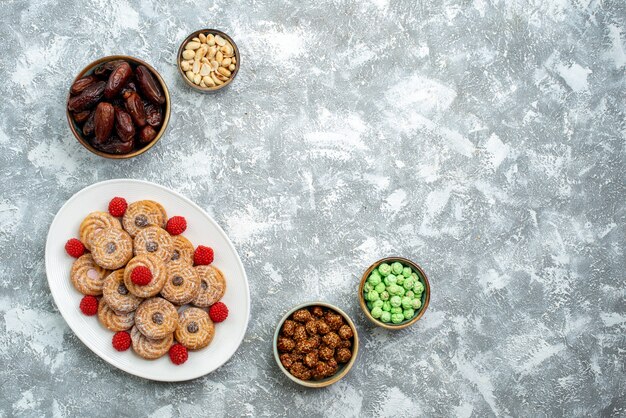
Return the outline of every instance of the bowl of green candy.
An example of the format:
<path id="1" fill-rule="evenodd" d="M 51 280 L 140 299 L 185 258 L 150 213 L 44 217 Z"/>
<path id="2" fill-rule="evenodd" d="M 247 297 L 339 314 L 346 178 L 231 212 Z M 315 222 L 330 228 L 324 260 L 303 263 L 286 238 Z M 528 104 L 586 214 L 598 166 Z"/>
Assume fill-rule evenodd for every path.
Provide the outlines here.
<path id="1" fill-rule="evenodd" d="M 399 257 L 387 257 L 376 262 L 367 269 L 360 282 L 359 291 L 359 298 L 361 307 L 367 318 L 376 325 L 389 329 L 403 329 L 417 322 L 424 314 L 428 306 L 430 298 L 430 286 L 427 276 L 419 265 L 405 258 Z"/>

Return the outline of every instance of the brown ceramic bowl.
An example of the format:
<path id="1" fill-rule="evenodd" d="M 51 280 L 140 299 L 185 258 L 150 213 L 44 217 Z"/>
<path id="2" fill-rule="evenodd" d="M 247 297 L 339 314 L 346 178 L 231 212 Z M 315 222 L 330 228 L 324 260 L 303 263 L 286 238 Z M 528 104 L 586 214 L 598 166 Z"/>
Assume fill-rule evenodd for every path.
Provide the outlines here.
<path id="1" fill-rule="evenodd" d="M 308 302 L 296 306 L 286 313 L 279 322 L 276 328 L 273 341 L 273 348 L 274 356 L 278 366 L 285 375 L 294 382 L 306 387 L 315 388 L 319 388 L 326 387 L 342 379 L 347 374 L 354 364 L 358 355 L 359 343 L 358 333 L 354 324 L 347 314 L 336 306 L 323 302 Z M 311 308 L 315 306 L 320 306 L 334 311 L 343 317 L 347 324 L 351 327 L 353 334 L 352 356 L 348 363 L 342 364 L 334 375 L 321 380 L 301 380 L 292 375 L 283 365 L 280 360 L 277 345 L 278 338 L 284 322 L 296 311 L 303 308 Z"/>
<path id="2" fill-rule="evenodd" d="M 169 121 L 171 109 L 169 91 L 162 77 L 152 66 L 141 60 L 130 56 L 122 55 L 115 55 L 101 58 L 91 63 L 78 73 L 72 84 L 77 80 L 92 73 L 95 68 L 99 65 L 106 62 L 120 59 L 136 65 L 142 65 L 147 68 L 159 83 L 166 99 L 164 107 L 163 118 L 163 122 L 155 138 L 149 143 L 138 149 L 126 154 L 112 154 L 101 151 L 92 146 L 88 139 L 84 137 L 79 126 L 74 121 L 70 112 L 67 107 L 70 97 L 69 90 L 66 103 L 66 114 L 69 125 L 72 132 L 80 144 L 93 153 L 102 157 L 114 159 L 126 159 L 134 157 L 145 152 L 155 145 L 161 138 L 165 132 Z"/>
<path id="3" fill-rule="evenodd" d="M 377 261 L 366 270 L 361 279 L 358 292 L 360 305 L 366 317 L 373 323 L 378 326 L 389 329 L 397 330 L 406 328 L 412 325 L 421 319 L 429 305 L 430 295 L 430 287 L 428 279 L 424 271 L 419 265 L 408 259 L 400 257 L 388 257 Z M 423 305 L 413 317 L 398 324 L 389 323 L 385 323 L 373 317 L 367 307 L 363 289 L 368 278 L 373 270 L 383 263 L 391 264 L 396 261 L 411 267 L 413 271 L 417 274 L 424 287 L 421 300 Z"/>
<path id="4" fill-rule="evenodd" d="M 233 81 L 237 75 L 241 64 L 240 52 L 236 44 L 230 36 L 223 32 L 215 29 L 201 29 L 190 34 L 180 45 L 177 56 L 177 65 L 179 73 L 186 84 L 197 91 L 204 93 L 213 93 L 228 87 Z M 191 82 L 187 77 L 181 66 L 181 62 L 183 61 L 182 54 L 187 43 L 191 41 L 194 37 L 198 37 L 199 33 L 218 35 L 227 40 L 233 46 L 234 52 L 234 56 L 236 59 L 236 67 L 232 72 L 229 80 L 220 85 L 213 87 L 202 87 Z"/>

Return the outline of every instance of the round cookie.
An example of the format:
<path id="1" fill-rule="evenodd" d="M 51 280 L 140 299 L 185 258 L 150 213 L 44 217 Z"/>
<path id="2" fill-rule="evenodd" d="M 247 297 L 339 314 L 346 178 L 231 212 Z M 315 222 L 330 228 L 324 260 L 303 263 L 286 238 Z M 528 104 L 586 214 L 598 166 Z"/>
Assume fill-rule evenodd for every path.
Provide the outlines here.
<path id="1" fill-rule="evenodd" d="M 133 253 L 133 242 L 129 234 L 122 229 L 114 228 L 107 228 L 96 236 L 92 243 L 92 255 L 95 262 L 99 265 L 110 270 L 118 269 L 125 266 L 132 257 Z"/>
<path id="2" fill-rule="evenodd" d="M 173 343 L 173 334 L 171 333 L 164 338 L 159 340 L 150 339 L 144 336 L 135 325 L 130 332 L 133 350 L 142 358 L 150 360 L 160 358 L 168 352 Z"/>
<path id="3" fill-rule="evenodd" d="M 169 302 L 162 298 L 157 297 L 146 300 L 140 305 L 135 313 L 135 325 L 142 334 L 151 339 L 160 339 L 164 338 L 169 334 L 173 333 L 177 326 L 178 320 L 178 315 L 175 307 Z"/>
<path id="4" fill-rule="evenodd" d="M 211 265 L 203 265 L 194 267 L 200 278 L 200 290 L 196 298 L 192 301 L 193 305 L 200 307 L 209 307 L 221 299 L 225 292 L 226 288 L 226 284 L 222 271 Z"/>
<path id="5" fill-rule="evenodd" d="M 193 245 L 188 239 L 181 235 L 176 236 L 172 237 L 173 247 L 172 255 L 170 259 L 170 263 L 174 262 L 187 264 L 191 266 L 193 265 L 195 247 Z"/>
<path id="6" fill-rule="evenodd" d="M 167 278 L 161 292 L 161 296 L 176 305 L 183 305 L 191 302 L 198 294 L 200 290 L 200 278 L 195 269 L 191 266 L 180 263 L 171 263 L 167 265 Z"/>
<path id="7" fill-rule="evenodd" d="M 127 289 L 134 295 L 141 298 L 147 298 L 157 295 L 162 289 L 166 279 L 166 268 L 164 263 L 159 259 L 152 255 L 140 255 L 131 259 L 124 270 L 124 283 Z M 132 282 L 131 275 L 134 268 L 139 266 L 144 266 L 151 270 L 152 276 L 152 280 L 147 285 L 141 286 Z"/>
<path id="8" fill-rule="evenodd" d="M 107 228 L 116 228 L 121 229 L 121 222 L 106 212 L 97 211 L 89 214 L 82 222 L 79 228 L 79 235 L 81 241 L 87 250 L 91 251 L 93 241 L 98 234 Z"/>
<path id="9" fill-rule="evenodd" d="M 90 254 L 84 254 L 76 260 L 73 263 L 70 274 L 70 278 L 73 285 L 79 292 L 85 295 L 101 295 L 105 278 L 109 275 L 110 271 L 107 270 L 97 265 Z"/>
<path id="10" fill-rule="evenodd" d="M 214 337 L 215 329 L 214 324 L 205 310 L 191 307 L 187 309 L 179 315 L 178 325 L 174 335 L 177 341 L 190 350 L 197 350 L 208 346 Z"/>
<path id="11" fill-rule="evenodd" d="M 138 232 L 133 241 L 134 251 L 135 255 L 152 254 L 158 257 L 165 263 L 169 262 L 173 252 L 174 247 L 171 237 L 167 231 L 157 226 L 149 226 Z"/>
<path id="12" fill-rule="evenodd" d="M 98 305 L 98 318 L 101 324 L 108 329 L 115 332 L 127 330 L 134 326 L 134 322 L 135 312 L 123 313 L 117 313 L 107 305 L 105 301 L 101 299 Z"/>
<path id="13" fill-rule="evenodd" d="M 126 313 L 135 311 L 142 301 L 143 299 L 136 296 L 129 292 L 124 283 L 124 270 L 120 269 L 109 274 L 104 281 L 102 290 L 103 294 L 103 299 L 109 307 L 118 313 Z"/>
<path id="14" fill-rule="evenodd" d="M 139 231 L 149 226 L 157 226 L 164 228 L 167 221 L 167 216 L 162 206 L 154 201 L 146 200 L 134 202 L 128 206 L 122 220 L 122 224 L 125 230 L 133 237 L 137 235 Z"/>

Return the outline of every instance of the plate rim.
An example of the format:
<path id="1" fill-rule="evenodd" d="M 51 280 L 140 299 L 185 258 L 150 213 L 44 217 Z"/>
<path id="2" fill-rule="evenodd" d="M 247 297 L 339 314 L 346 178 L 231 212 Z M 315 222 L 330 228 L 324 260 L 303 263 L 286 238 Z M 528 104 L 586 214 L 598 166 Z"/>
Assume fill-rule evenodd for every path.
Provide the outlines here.
<path id="1" fill-rule="evenodd" d="M 230 360 L 240 348 L 248 328 L 251 312 L 250 288 L 246 271 L 238 252 L 231 240 L 221 227 L 207 212 L 194 202 L 180 193 L 162 185 L 145 180 L 125 178 L 118 178 L 101 181 L 89 185 L 75 192 L 57 211 L 49 227 L 46 239 L 44 258 L 46 277 L 54 304 L 68 326 L 79 340 L 97 356 L 117 369 L 129 374 L 148 380 L 166 382 L 181 382 L 196 379 L 207 375 L 217 370 Z M 247 314 L 245 320 L 245 324 L 239 337 L 237 345 L 233 352 L 229 355 L 211 371 L 207 372 L 192 373 L 189 377 L 177 378 L 170 378 L 160 375 L 156 377 L 142 372 L 130 371 L 118 366 L 113 359 L 109 359 L 98 347 L 85 340 L 74 328 L 59 305 L 57 299 L 57 292 L 51 284 L 49 272 L 49 258 L 52 254 L 51 231 L 59 219 L 59 214 L 82 193 L 99 186 L 121 182 L 129 182 L 152 186 L 173 194 L 202 213 L 217 229 L 235 255 L 238 266 L 243 273 L 246 293 L 246 304 Z"/>

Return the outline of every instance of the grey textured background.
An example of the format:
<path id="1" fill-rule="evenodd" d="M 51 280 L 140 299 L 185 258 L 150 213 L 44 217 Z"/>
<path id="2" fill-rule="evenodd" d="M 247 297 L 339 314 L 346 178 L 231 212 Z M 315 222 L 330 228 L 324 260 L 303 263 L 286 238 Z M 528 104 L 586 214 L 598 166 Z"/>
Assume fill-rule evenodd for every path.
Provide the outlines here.
<path id="1" fill-rule="evenodd" d="M 450 1 L 242 1 L 190 2 L 102 0 L 73 4 L 61 1 L 3 1 L 0 19 L 0 227 L 0 416 L 150 415 L 155 417 L 211 415 L 404 416 L 617 416 L 626 414 L 625 199 L 625 139 L 626 3 L 620 0 Z M 159 384 L 132 377 L 106 364 L 84 346 L 65 325 L 51 298 L 44 271 L 44 241 L 53 215 L 73 193 L 97 181 L 123 177 L 151 180 L 179 191 L 205 208 L 225 229 L 237 247 L 249 275 L 253 309 L 247 336 L 235 356 L 214 374 L 183 384 Z M 93 59 L 115 53 L 136 55 L 156 66 L 170 87 L 173 104 L 169 133 L 149 153 L 130 161 L 109 161 L 89 154 L 73 139 L 65 119 L 64 99 L 72 77 Z M 289 382 L 274 364 L 270 343 L 276 321 L 292 305 L 313 298 L 341 305 L 356 321 L 364 345 L 354 369 L 343 381 L 325 390 L 305 390 Z M 368 325 L 355 299 L 357 280 L 368 264 L 386 255 L 404 255 L 420 263 L 429 275 L 433 291 L 431 305 L 423 320 L 409 330 L 392 333 Z M 191 30 L 213 26 L 231 34 L 242 51 L 242 68 L 231 90 L 210 97 L 186 89 L 175 69 L 175 54 L 180 42 Z"/>

